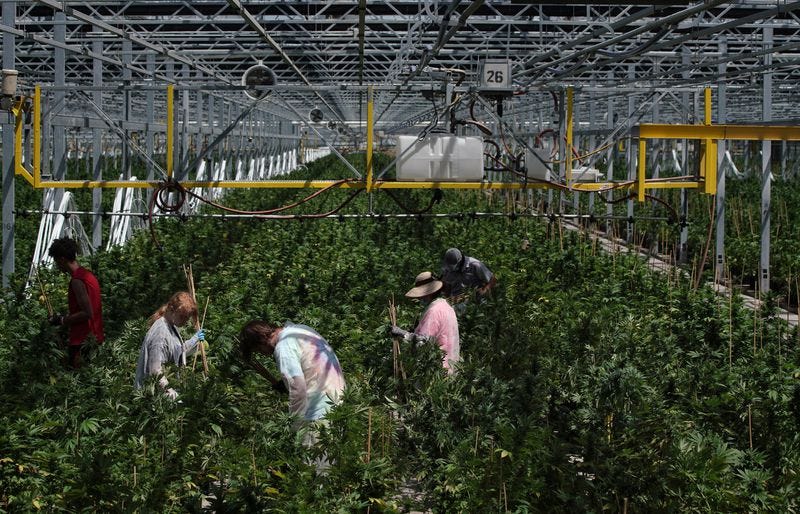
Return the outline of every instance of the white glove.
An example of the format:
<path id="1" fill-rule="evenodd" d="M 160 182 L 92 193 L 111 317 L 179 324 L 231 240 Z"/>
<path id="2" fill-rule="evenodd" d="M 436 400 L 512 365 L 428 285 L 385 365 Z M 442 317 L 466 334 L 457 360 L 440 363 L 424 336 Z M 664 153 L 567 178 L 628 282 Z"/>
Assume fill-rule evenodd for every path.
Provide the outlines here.
<path id="1" fill-rule="evenodd" d="M 159 380 L 158 385 L 163 389 L 167 389 L 168 385 L 168 383 L 167 379 L 163 376 L 161 376 Z"/>
<path id="2" fill-rule="evenodd" d="M 166 396 L 172 400 L 176 400 L 178 396 L 178 395 L 177 391 L 172 388 L 170 388 L 165 391 L 165 396 Z"/>

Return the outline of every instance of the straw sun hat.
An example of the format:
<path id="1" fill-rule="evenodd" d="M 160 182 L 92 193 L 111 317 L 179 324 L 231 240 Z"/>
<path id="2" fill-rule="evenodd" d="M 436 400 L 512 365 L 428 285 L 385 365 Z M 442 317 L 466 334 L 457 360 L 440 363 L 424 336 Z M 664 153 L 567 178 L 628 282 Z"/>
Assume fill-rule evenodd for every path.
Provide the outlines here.
<path id="1" fill-rule="evenodd" d="M 411 298 L 420 298 L 437 292 L 442 288 L 443 284 L 439 279 L 438 281 L 430 271 L 424 271 L 416 276 L 414 287 L 404 294 L 405 296 Z"/>

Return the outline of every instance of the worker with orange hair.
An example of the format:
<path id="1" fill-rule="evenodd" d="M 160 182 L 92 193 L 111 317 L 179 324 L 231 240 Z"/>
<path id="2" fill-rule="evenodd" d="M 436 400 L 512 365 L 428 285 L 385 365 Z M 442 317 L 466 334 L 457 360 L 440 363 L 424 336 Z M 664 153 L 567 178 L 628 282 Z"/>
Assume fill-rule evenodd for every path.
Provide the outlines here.
<path id="1" fill-rule="evenodd" d="M 169 387 L 169 383 L 163 372 L 163 365 L 171 361 L 180 366 L 186 366 L 186 356 L 194 353 L 205 340 L 205 335 L 202 329 L 198 331 L 189 339 L 184 342 L 179 331 L 179 327 L 184 326 L 189 320 L 197 317 L 197 306 L 189 292 L 182 291 L 176 293 L 150 317 L 150 327 L 142 344 L 136 369 L 135 388 L 140 389 L 148 376 L 159 376 L 158 384 L 164 391 L 165 395 L 173 399 L 177 399 L 177 393 L 173 388 Z"/>

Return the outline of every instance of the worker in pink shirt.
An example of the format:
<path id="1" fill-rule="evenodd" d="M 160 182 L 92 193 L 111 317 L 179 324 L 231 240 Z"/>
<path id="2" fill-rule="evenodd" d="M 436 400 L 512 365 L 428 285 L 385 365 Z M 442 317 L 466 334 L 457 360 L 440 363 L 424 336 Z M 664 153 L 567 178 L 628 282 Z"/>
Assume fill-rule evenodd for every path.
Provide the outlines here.
<path id="1" fill-rule="evenodd" d="M 428 340 L 432 340 L 436 342 L 444 353 L 443 360 L 443 365 L 450 375 L 455 372 L 454 365 L 460 361 L 460 345 L 458 324 L 456 314 L 452 306 L 441 295 L 443 285 L 442 281 L 436 279 L 432 273 L 425 271 L 416 276 L 414 287 L 405 294 L 406 297 L 417 299 L 427 307 L 414 331 L 410 332 L 393 325 L 391 331 L 392 335 L 402 337 L 408 341 L 414 341 L 418 343 Z"/>

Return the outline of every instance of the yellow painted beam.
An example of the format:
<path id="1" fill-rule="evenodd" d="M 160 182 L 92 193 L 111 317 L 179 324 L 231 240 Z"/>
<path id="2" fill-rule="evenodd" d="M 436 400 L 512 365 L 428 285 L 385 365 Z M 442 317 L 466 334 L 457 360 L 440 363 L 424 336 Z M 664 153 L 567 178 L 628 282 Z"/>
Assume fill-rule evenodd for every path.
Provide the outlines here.
<path id="1" fill-rule="evenodd" d="M 712 139 L 705 140 L 705 153 L 703 161 L 705 165 L 704 176 L 704 188 L 703 192 L 707 194 L 716 194 L 717 178 L 717 145 L 716 141 Z"/>
<path id="2" fill-rule="evenodd" d="M 572 156 L 573 142 L 573 89 L 569 86 L 566 91 L 566 154 L 565 159 L 566 173 L 565 175 L 568 186 L 572 184 L 572 164 L 573 160 Z"/>
<path id="3" fill-rule="evenodd" d="M 14 136 L 14 163 L 15 175 L 22 175 L 27 172 L 22 161 L 23 152 L 22 147 L 24 119 L 24 106 L 26 98 L 23 97 L 10 109 L 15 119 Z"/>
<path id="4" fill-rule="evenodd" d="M 677 124 L 642 124 L 638 126 L 640 138 L 651 139 L 707 139 L 748 140 L 773 140 L 800 141 L 800 126 L 739 125 L 699 125 Z"/>
<path id="5" fill-rule="evenodd" d="M 637 200 L 642 203 L 645 199 L 645 190 L 646 170 L 645 166 L 646 162 L 646 140 L 640 138 L 638 145 L 638 162 L 637 179 L 636 183 L 637 187 Z"/>
<path id="6" fill-rule="evenodd" d="M 173 174 L 173 151 L 174 139 L 173 135 L 174 127 L 174 85 L 171 84 L 167 86 L 167 96 L 166 100 L 167 106 L 166 137 L 166 169 L 168 178 L 172 178 Z"/>
<path id="7" fill-rule="evenodd" d="M 375 181 L 372 189 L 431 189 L 474 190 L 511 190 L 556 188 L 553 184 L 545 183 L 465 182 L 416 182 L 394 181 Z M 328 180 L 303 181 L 298 180 L 243 181 L 187 181 L 179 183 L 186 188 L 226 188 L 281 189 L 320 189 L 328 187 L 338 181 Z M 153 188 L 159 185 L 161 181 L 83 181 L 79 180 L 45 181 L 40 180 L 36 188 L 65 188 L 69 189 L 92 188 Z M 574 183 L 570 189 L 587 192 L 614 189 L 625 190 L 637 187 L 638 181 L 624 184 L 604 182 Z M 649 179 L 644 184 L 644 189 L 703 188 L 703 182 L 693 181 L 671 181 L 667 179 L 661 181 Z M 348 182 L 339 185 L 337 189 L 365 189 L 365 182 Z"/>
<path id="8" fill-rule="evenodd" d="M 371 191 L 373 187 L 373 128 L 374 123 L 373 116 L 373 91 L 371 86 L 369 86 L 367 94 L 367 116 L 366 167 L 366 186 L 367 192 Z"/>

